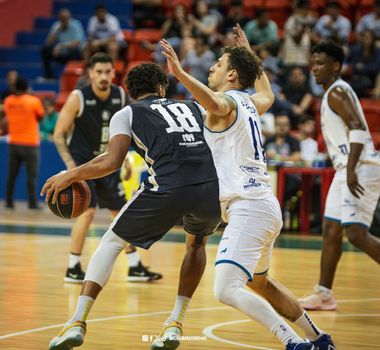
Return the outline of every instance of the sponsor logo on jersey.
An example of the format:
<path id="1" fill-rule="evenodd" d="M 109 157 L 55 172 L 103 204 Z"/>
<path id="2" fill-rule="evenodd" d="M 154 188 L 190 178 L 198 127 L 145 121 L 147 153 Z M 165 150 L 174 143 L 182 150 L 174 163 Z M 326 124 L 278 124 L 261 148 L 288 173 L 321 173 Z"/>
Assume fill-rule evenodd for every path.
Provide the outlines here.
<path id="1" fill-rule="evenodd" d="M 183 133 L 182 138 L 184 142 L 180 142 L 179 145 L 181 146 L 192 147 L 196 147 L 202 145 L 204 142 L 200 140 L 201 141 L 195 141 L 195 138 L 193 134 L 184 134 Z"/>
<path id="2" fill-rule="evenodd" d="M 241 165 L 240 168 L 243 172 L 256 174 L 261 173 L 261 171 L 260 167 L 254 166 L 249 166 Z"/>
<path id="3" fill-rule="evenodd" d="M 115 98 L 111 99 L 111 104 L 120 104 L 121 102 L 120 98 Z"/>
<path id="4" fill-rule="evenodd" d="M 105 121 L 109 121 L 111 117 L 111 115 L 110 111 L 107 110 L 103 110 L 102 113 L 102 120 Z"/>
<path id="5" fill-rule="evenodd" d="M 256 179 L 252 178 L 250 178 L 249 181 L 249 183 L 245 185 L 243 185 L 243 188 L 246 190 L 252 188 L 256 188 L 261 186 L 261 182 L 260 184 Z"/>
<path id="6" fill-rule="evenodd" d="M 253 106 L 252 106 L 246 102 L 245 101 L 241 101 L 241 103 L 242 107 L 246 109 L 252 114 L 253 114 L 257 116 L 257 111 L 255 107 Z"/>
<path id="7" fill-rule="evenodd" d="M 85 105 L 90 106 L 95 106 L 96 104 L 96 99 L 91 99 L 93 100 L 85 100 Z"/>
<path id="8" fill-rule="evenodd" d="M 195 138 L 193 134 L 184 134 L 182 135 L 183 141 L 188 142 L 194 142 L 195 140 Z"/>

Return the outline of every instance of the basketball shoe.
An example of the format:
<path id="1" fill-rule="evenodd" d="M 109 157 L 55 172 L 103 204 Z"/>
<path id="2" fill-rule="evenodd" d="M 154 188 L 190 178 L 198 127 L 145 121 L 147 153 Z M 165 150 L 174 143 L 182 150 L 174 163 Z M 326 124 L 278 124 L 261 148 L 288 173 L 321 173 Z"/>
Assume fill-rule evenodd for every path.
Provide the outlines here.
<path id="1" fill-rule="evenodd" d="M 182 326 L 180 323 L 173 321 L 169 325 L 165 326 L 161 332 L 160 336 L 155 339 L 151 345 L 151 350 L 173 350 L 178 348 L 180 344 L 180 339 L 182 335 Z"/>
<path id="2" fill-rule="evenodd" d="M 58 335 L 50 342 L 48 350 L 70 350 L 74 347 L 78 347 L 78 346 L 82 345 L 86 331 L 86 322 L 77 321 L 64 327 Z"/>
<path id="3" fill-rule="evenodd" d="M 138 266 L 134 267 L 130 267 L 128 272 L 127 279 L 130 282 L 142 282 L 153 281 L 158 280 L 162 278 L 162 274 L 156 272 L 152 272 L 140 262 L 139 262 Z"/>
<path id="4" fill-rule="evenodd" d="M 318 285 L 316 285 L 312 294 L 304 298 L 299 299 L 299 302 L 304 309 L 309 310 L 313 310 L 332 311 L 336 310 L 337 306 L 336 300 L 332 292 L 331 293 L 327 293 L 320 289 Z"/>
<path id="5" fill-rule="evenodd" d="M 315 345 L 315 347 L 319 350 L 336 350 L 335 344 L 334 344 L 330 335 L 328 334 L 322 334 L 315 340 L 310 342 Z"/>
<path id="6" fill-rule="evenodd" d="M 85 276 L 85 272 L 82 270 L 80 262 L 79 262 L 72 268 L 67 268 L 66 274 L 64 278 L 64 281 L 68 283 L 83 283 Z"/>
<path id="7" fill-rule="evenodd" d="M 316 350 L 319 348 L 316 348 L 313 344 L 309 342 L 304 342 L 306 343 L 288 343 L 286 346 L 285 350 Z"/>

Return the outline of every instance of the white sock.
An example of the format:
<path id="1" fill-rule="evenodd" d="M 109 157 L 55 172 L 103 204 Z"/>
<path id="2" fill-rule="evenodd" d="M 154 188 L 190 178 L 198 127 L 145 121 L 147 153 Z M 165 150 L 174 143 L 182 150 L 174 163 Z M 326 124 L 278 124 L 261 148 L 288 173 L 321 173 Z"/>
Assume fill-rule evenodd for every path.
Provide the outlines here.
<path id="1" fill-rule="evenodd" d="M 126 254 L 129 267 L 137 267 L 139 265 L 140 259 L 139 253 L 136 251 L 134 251 Z"/>
<path id="2" fill-rule="evenodd" d="M 240 268 L 231 264 L 220 264 L 215 266 L 215 273 L 214 292 L 216 299 L 241 311 L 252 319 L 257 321 L 269 330 L 285 345 L 289 343 L 299 343 L 304 342 L 287 323 L 286 321 L 281 318 L 267 301 L 253 293 L 249 292 L 245 288 L 248 278 L 245 272 Z"/>
<path id="3" fill-rule="evenodd" d="M 306 311 L 305 311 L 294 323 L 298 326 L 304 330 L 306 338 L 313 340 L 317 339 L 320 335 L 324 333 L 324 332 L 319 329 L 314 323 L 309 316 Z"/>
<path id="4" fill-rule="evenodd" d="M 316 285 L 314 289 L 314 290 L 316 293 L 321 292 L 325 295 L 326 298 L 330 298 L 332 294 L 332 289 L 329 289 L 325 287 L 320 285 Z"/>
<path id="5" fill-rule="evenodd" d="M 191 300 L 192 299 L 184 296 L 180 296 L 178 295 L 176 299 L 175 305 L 173 309 L 171 314 L 164 324 L 165 326 L 169 324 L 174 321 L 178 322 L 178 323 L 182 324 L 189 304 Z"/>
<path id="6" fill-rule="evenodd" d="M 91 297 L 87 296 L 82 296 L 82 295 L 78 298 L 76 310 L 73 316 L 67 323 L 67 324 L 71 324 L 75 322 L 76 321 L 80 321 L 85 322 L 87 318 L 89 311 L 90 311 L 95 300 Z"/>
<path id="7" fill-rule="evenodd" d="M 69 257 L 68 267 L 71 268 L 75 267 L 76 264 L 80 262 L 81 254 L 75 254 L 71 253 L 70 252 Z"/>

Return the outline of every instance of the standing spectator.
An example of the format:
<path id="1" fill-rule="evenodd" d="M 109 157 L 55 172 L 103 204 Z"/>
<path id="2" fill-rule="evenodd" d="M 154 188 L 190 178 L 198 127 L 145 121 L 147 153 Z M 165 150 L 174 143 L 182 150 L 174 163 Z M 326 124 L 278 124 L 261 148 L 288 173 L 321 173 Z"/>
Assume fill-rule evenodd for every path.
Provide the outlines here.
<path id="1" fill-rule="evenodd" d="M 53 99 L 44 99 L 43 103 L 45 110 L 45 115 L 42 120 L 40 120 L 39 126 L 41 139 L 46 140 L 48 139 L 51 140 L 54 132 L 55 127 L 58 117 L 58 112 L 57 112 L 55 107 L 55 103 Z"/>
<path id="2" fill-rule="evenodd" d="M 301 155 L 301 159 L 307 166 L 311 166 L 313 161 L 316 157 L 318 153 L 318 142 L 314 139 L 315 129 L 315 120 L 309 115 L 304 115 L 299 118 L 298 124 L 300 145 Z"/>
<path id="3" fill-rule="evenodd" d="M 87 31 L 88 36 L 87 40 L 87 44 L 84 51 L 84 59 L 87 61 L 94 52 L 104 51 L 110 55 L 114 62 L 118 59 L 120 50 L 126 47 L 126 44 L 123 33 L 121 29 L 119 20 L 114 15 L 107 13 L 107 9 L 104 5 L 100 4 L 95 7 L 95 15 L 90 18 Z"/>
<path id="4" fill-rule="evenodd" d="M 6 79 L 7 83 L 7 87 L 1 94 L 1 100 L 0 102 L 3 103 L 4 99 L 10 95 L 15 93 L 15 86 L 18 75 L 18 72 L 15 70 L 11 70 L 7 72 Z"/>
<path id="5" fill-rule="evenodd" d="M 369 91 L 375 87 L 375 90 L 379 90 L 380 86 L 375 86 L 376 80 L 379 81 L 375 78 L 379 75 L 380 65 L 380 48 L 376 47 L 375 34 L 370 30 L 366 30 L 362 32 L 357 44 L 351 48 L 348 58 L 348 63 L 350 64 L 352 75 L 350 79 L 350 84 L 360 98 L 365 97 L 369 95 Z"/>
<path id="6" fill-rule="evenodd" d="M 215 56 L 213 52 L 209 49 L 208 40 L 207 36 L 200 36 L 196 37 L 194 49 L 189 51 L 187 55 L 182 61 L 182 65 L 188 72 L 192 76 L 199 81 L 206 85 L 208 84 L 209 68 L 213 65 L 215 60 Z M 178 83 L 177 87 L 180 93 L 184 93 L 186 98 L 189 99 L 193 97 L 184 87 L 181 83 Z"/>
<path id="7" fill-rule="evenodd" d="M 222 24 L 221 31 L 222 34 L 225 35 L 230 32 L 232 32 L 233 27 L 239 22 L 240 26 L 244 28 L 246 25 L 251 19 L 250 17 L 246 15 L 243 5 L 243 1 L 241 0 L 231 0 L 230 4 L 228 8 L 228 13 L 224 20 Z"/>
<path id="8" fill-rule="evenodd" d="M 256 19 L 253 20 L 247 23 L 245 27 L 245 31 L 250 44 L 252 45 L 254 50 L 259 50 L 262 48 L 268 48 L 272 54 L 277 52 L 279 44 L 278 29 L 276 23 L 270 19 L 268 11 L 264 9 L 256 10 Z"/>
<path id="9" fill-rule="evenodd" d="M 15 85 L 16 93 L 6 98 L 4 102 L 4 110 L 8 122 L 9 134 L 9 154 L 8 173 L 6 189 L 6 198 L 5 207 L 9 209 L 14 209 L 13 192 L 16 179 L 18 175 L 21 163 L 25 163 L 27 178 L 28 205 L 30 209 L 38 209 L 36 193 L 36 181 L 39 165 L 39 148 L 40 138 L 38 126 L 38 122 L 44 115 L 44 109 L 40 99 L 27 93 L 28 89 L 28 82 L 24 78 L 18 77 Z"/>
<path id="10" fill-rule="evenodd" d="M 85 34 L 81 22 L 71 17 L 70 11 L 66 9 L 61 9 L 58 15 L 59 20 L 54 23 L 51 28 L 42 51 L 42 56 L 44 67 L 44 78 L 49 79 L 54 79 L 54 76 L 52 68 L 52 60 L 56 61 L 60 63 L 65 63 L 70 60 L 81 59 L 83 46 L 85 39 Z"/>
<path id="11" fill-rule="evenodd" d="M 347 43 L 349 39 L 349 37 L 351 30 L 351 22 L 345 17 L 340 14 L 341 10 L 341 5 L 339 1 L 335 0 L 332 0 L 327 3 L 326 11 L 326 15 L 323 15 L 318 21 L 314 29 L 314 40 L 318 42 L 321 39 L 331 39 L 342 44 Z"/>
<path id="12" fill-rule="evenodd" d="M 313 98 L 310 87 L 307 80 L 307 77 L 303 69 L 299 67 L 294 67 L 290 70 L 287 81 L 283 89 L 284 101 L 286 101 L 288 107 L 287 110 L 291 113 L 289 114 L 292 123 L 292 127 L 296 127 L 298 118 L 305 113 L 311 112 L 310 110 L 313 102 Z"/>
<path id="13" fill-rule="evenodd" d="M 296 65 L 306 67 L 309 65 L 311 41 L 311 30 L 314 24 L 313 18 L 309 16 L 309 0 L 297 0 L 295 6 L 294 13 L 287 20 L 285 24 L 285 39 L 283 47 L 283 64 L 286 66 Z"/>
<path id="14" fill-rule="evenodd" d="M 365 30 L 370 30 L 374 32 L 376 37 L 376 41 L 380 41 L 380 0 L 375 0 L 374 3 L 374 11 L 362 17 L 357 25 L 356 29 L 356 33 L 360 36 Z"/>

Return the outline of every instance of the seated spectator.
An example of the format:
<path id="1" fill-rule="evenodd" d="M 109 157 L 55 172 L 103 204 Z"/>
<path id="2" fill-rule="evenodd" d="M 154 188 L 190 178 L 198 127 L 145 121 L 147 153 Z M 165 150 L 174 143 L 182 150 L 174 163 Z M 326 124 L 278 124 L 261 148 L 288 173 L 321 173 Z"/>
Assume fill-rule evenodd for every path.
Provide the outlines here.
<path id="1" fill-rule="evenodd" d="M 364 31 L 369 30 L 373 31 L 375 34 L 377 42 L 378 41 L 380 41 L 380 0 L 375 0 L 374 3 L 374 11 L 362 17 L 357 25 L 356 29 L 356 33 L 357 33 L 359 37 Z"/>
<path id="2" fill-rule="evenodd" d="M 376 79 L 380 69 L 380 48 L 375 47 L 375 33 L 369 30 L 363 31 L 357 44 L 350 49 L 347 61 L 351 68 L 351 74 L 350 83 L 353 88 L 359 97 L 368 97 L 371 89 L 375 88 Z M 380 87 L 376 86 L 378 90 Z"/>
<path id="3" fill-rule="evenodd" d="M 249 42 L 253 47 L 253 49 L 257 51 L 263 48 L 268 48 L 273 55 L 278 51 L 279 44 L 278 29 L 276 23 L 270 19 L 268 11 L 264 9 L 256 10 L 256 19 L 252 20 L 246 24 L 244 30 L 247 36 Z"/>
<path id="4" fill-rule="evenodd" d="M 313 96 L 309 85 L 307 79 L 307 77 L 303 69 L 298 67 L 294 67 L 290 70 L 287 81 L 284 87 L 282 93 L 283 97 L 282 99 L 286 106 L 292 123 L 292 127 L 297 127 L 297 119 L 303 114 L 311 112 L 310 110 L 313 102 Z"/>
<path id="5" fill-rule="evenodd" d="M 46 99 L 43 101 L 43 105 L 45 109 L 45 114 L 42 120 L 41 119 L 39 123 L 40 135 L 42 140 L 52 140 L 52 138 L 57 120 L 58 118 L 58 113 L 56 110 L 55 105 L 55 101 L 52 99 Z"/>
<path id="6" fill-rule="evenodd" d="M 60 63 L 65 63 L 70 60 L 81 59 L 83 46 L 85 39 L 85 34 L 81 22 L 71 17 L 70 11 L 66 9 L 61 9 L 58 15 L 59 20 L 52 25 L 44 46 L 42 49 L 42 56 L 44 67 L 44 78 L 49 79 L 55 79 L 52 68 L 52 61 L 56 61 Z"/>
<path id="7" fill-rule="evenodd" d="M 15 86 L 18 75 L 18 72 L 15 70 L 10 70 L 9 72 L 8 70 L 6 77 L 7 87 L 3 92 L 2 90 L 0 99 L 1 98 L 0 102 L 3 103 L 4 99 L 10 95 L 15 93 Z"/>
<path id="8" fill-rule="evenodd" d="M 341 44 L 344 44 L 348 42 L 351 29 L 351 22 L 345 17 L 340 14 L 341 10 L 341 5 L 339 1 L 335 0 L 332 0 L 327 3 L 326 11 L 326 15 L 324 15 L 318 20 L 314 29 L 314 40 L 318 42 L 322 39 L 331 39 Z"/>
<path id="9" fill-rule="evenodd" d="M 95 7 L 95 15 L 90 18 L 87 31 L 88 36 L 87 39 L 87 44 L 84 51 L 84 58 L 87 62 L 91 55 L 97 52 L 102 51 L 108 53 L 115 62 L 118 59 L 120 50 L 126 47 L 126 44 L 123 33 L 121 29 L 119 20 L 111 14 L 107 13 L 107 9 L 104 5 L 100 4 Z"/>
<path id="10" fill-rule="evenodd" d="M 301 155 L 301 159 L 307 166 L 311 166 L 313 162 L 316 158 L 318 153 L 318 142 L 314 139 L 315 131 L 315 121 L 310 115 L 304 115 L 299 118 L 298 124 L 299 136 Z"/>
<path id="11" fill-rule="evenodd" d="M 220 32 L 224 35 L 232 31 L 233 28 L 238 22 L 243 29 L 246 25 L 251 19 L 250 17 L 246 15 L 242 0 L 231 0 L 231 1 L 228 7 L 228 12 L 223 21 Z"/>
<path id="12" fill-rule="evenodd" d="M 132 0 L 132 18 L 136 29 L 146 28 L 160 28 L 165 20 L 165 14 L 162 6 L 164 1 L 160 0 Z"/>
<path id="13" fill-rule="evenodd" d="M 309 65 L 310 58 L 311 38 L 311 31 L 314 25 L 314 18 L 309 15 L 309 0 L 299 0 L 295 2 L 294 13 L 289 17 L 285 23 L 285 38 L 282 50 L 283 61 L 283 65 L 288 66 L 294 66 L 294 65 L 306 67 Z"/>
<path id="14" fill-rule="evenodd" d="M 290 161 L 294 162 L 298 162 L 301 160 L 300 145 L 299 141 L 295 138 L 290 135 L 290 120 L 286 112 L 275 115 L 275 135 L 267 139 L 264 146 L 268 160 L 273 160 L 283 162 Z"/>
<path id="15" fill-rule="evenodd" d="M 213 52 L 209 49 L 208 39 L 205 35 L 196 37 L 194 49 L 189 51 L 186 57 L 182 61 L 182 66 L 186 69 L 188 73 L 199 81 L 206 85 L 208 84 L 208 79 L 209 71 L 210 67 L 214 64 L 215 60 L 215 56 Z M 187 91 L 183 85 L 179 83 L 177 86 L 178 92 L 184 94 L 187 99 L 192 98 L 192 95 Z"/>

